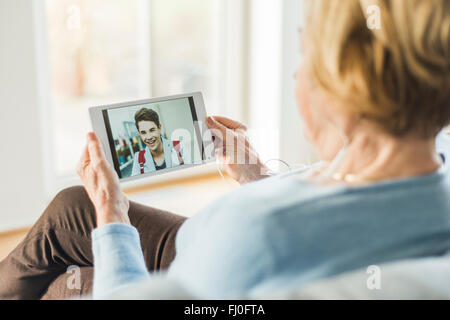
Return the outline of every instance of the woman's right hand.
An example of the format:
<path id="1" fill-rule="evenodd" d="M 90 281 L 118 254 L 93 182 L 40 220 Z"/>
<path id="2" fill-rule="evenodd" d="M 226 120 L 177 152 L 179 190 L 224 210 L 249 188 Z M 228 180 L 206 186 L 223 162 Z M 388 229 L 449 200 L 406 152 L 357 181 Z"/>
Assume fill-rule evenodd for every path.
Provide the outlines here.
<path id="1" fill-rule="evenodd" d="M 236 121 L 223 117 L 216 116 L 205 119 L 207 124 L 212 133 L 216 150 L 216 157 L 222 162 L 227 173 L 235 180 L 242 184 L 261 179 L 267 177 L 269 171 L 260 160 L 256 152 L 250 144 L 246 132 L 247 128 L 242 124 Z"/>

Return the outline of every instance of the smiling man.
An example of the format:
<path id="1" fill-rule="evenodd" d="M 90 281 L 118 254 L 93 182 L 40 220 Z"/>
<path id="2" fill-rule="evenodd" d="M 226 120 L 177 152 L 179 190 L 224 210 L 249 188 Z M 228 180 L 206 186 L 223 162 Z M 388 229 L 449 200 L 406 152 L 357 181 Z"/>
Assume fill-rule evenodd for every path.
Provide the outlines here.
<path id="1" fill-rule="evenodd" d="M 143 108 L 136 112 L 135 117 L 135 121 L 136 127 L 140 135 L 140 138 L 146 147 L 142 150 L 134 155 L 134 159 L 132 173 L 133 176 L 181 165 L 185 163 L 183 156 L 183 150 L 181 141 L 171 141 L 164 138 L 161 134 L 162 130 L 162 126 L 157 112 L 151 109 Z"/>

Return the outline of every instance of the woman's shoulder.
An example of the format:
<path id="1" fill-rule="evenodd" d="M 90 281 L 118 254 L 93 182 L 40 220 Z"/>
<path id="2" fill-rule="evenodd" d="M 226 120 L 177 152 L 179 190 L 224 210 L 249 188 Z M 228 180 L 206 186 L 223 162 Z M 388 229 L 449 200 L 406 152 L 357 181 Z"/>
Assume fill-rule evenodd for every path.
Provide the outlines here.
<path id="1" fill-rule="evenodd" d="M 240 226 L 247 224 L 254 224 L 266 219 L 271 219 L 271 216 L 287 208 L 301 208 L 303 204 L 312 201 L 321 201 L 320 199 L 325 198 L 329 195 L 338 192 L 338 188 L 327 189 L 303 181 L 292 176 L 287 177 L 273 176 L 264 179 L 248 183 L 222 196 L 199 212 L 193 218 L 205 224 L 215 224 L 223 226 L 231 225 L 234 229 L 238 220 Z"/>
<path id="2" fill-rule="evenodd" d="M 450 176 L 445 168 L 440 171 L 426 176 L 405 179 L 401 179 L 370 184 L 365 186 L 351 187 L 343 185 L 324 186 L 308 182 L 301 179 L 294 174 L 289 174 L 281 176 L 275 176 L 246 184 L 221 197 L 202 210 L 198 215 L 206 222 L 212 222 L 218 220 L 222 224 L 228 222 L 253 223 L 259 220 L 280 219 L 280 213 L 290 212 L 298 219 L 302 215 L 317 212 L 340 212 L 346 215 L 352 214 L 356 208 L 365 208 L 367 212 L 375 210 L 400 210 L 418 203 L 436 204 L 442 202 L 450 196 Z"/>

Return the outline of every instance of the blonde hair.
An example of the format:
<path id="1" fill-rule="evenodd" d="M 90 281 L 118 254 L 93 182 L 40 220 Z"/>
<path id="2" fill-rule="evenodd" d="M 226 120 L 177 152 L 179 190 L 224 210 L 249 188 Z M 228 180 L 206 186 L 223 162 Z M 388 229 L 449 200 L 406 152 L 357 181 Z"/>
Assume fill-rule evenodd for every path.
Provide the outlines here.
<path id="1" fill-rule="evenodd" d="M 345 110 L 359 117 L 373 121 L 387 132 L 395 136 L 411 134 L 419 135 L 424 138 L 431 138 L 450 122 L 450 1 L 446 0 L 306 0 L 307 16 L 306 30 L 310 45 L 309 57 L 312 77 L 319 86 L 340 101 Z M 380 10 L 380 29 L 372 29 L 368 27 L 369 11 L 374 5 Z"/>

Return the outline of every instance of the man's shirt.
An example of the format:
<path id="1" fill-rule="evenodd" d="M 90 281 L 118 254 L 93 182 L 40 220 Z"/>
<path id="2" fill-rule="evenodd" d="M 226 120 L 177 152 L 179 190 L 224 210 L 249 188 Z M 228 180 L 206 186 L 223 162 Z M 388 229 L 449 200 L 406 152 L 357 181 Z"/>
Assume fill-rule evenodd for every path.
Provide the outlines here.
<path id="1" fill-rule="evenodd" d="M 185 164 L 188 163 L 185 158 L 184 153 L 183 143 L 180 141 L 180 147 L 178 151 L 173 147 L 173 141 L 161 137 L 161 141 L 163 145 L 164 157 L 164 162 L 161 166 L 157 167 L 153 159 L 151 152 L 147 146 L 145 149 L 145 156 L 144 154 L 145 162 L 143 166 L 144 173 L 152 172 L 163 169 L 167 168 L 171 168 L 180 165 L 180 161 L 178 153 L 179 152 Z M 134 156 L 132 172 L 132 176 L 141 175 L 141 167 L 139 161 L 139 151 Z"/>

